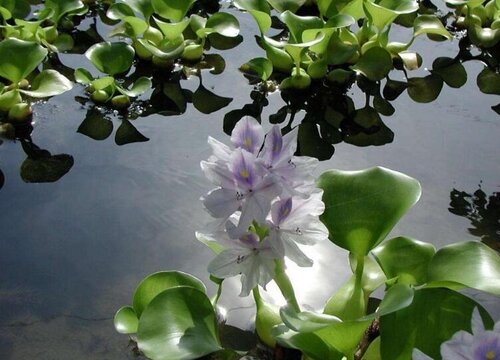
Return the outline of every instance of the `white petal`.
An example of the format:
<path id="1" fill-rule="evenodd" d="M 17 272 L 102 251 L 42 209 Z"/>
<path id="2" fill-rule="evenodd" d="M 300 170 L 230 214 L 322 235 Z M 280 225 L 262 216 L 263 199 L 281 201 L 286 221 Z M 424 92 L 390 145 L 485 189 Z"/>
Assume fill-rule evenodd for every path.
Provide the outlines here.
<path id="1" fill-rule="evenodd" d="M 473 336 L 467 332 L 462 330 L 455 333 L 451 339 L 441 344 L 441 348 L 440 349 L 443 360 L 468 360 L 472 359 L 471 349 L 473 342 Z"/>
<path id="2" fill-rule="evenodd" d="M 478 309 L 479 308 L 475 307 L 472 314 L 472 318 L 471 323 L 472 332 L 475 336 L 485 331 L 484 325 Z"/>
<path id="3" fill-rule="evenodd" d="M 301 267 L 309 267 L 313 265 L 313 260 L 312 260 L 303 253 L 301 249 L 297 246 L 295 242 L 286 240 L 284 241 L 285 251 L 285 255 L 291 260 Z"/>
<path id="4" fill-rule="evenodd" d="M 232 150 L 230 147 L 219 141 L 209 136 L 208 139 L 208 143 L 209 145 L 212 149 L 213 153 L 216 158 L 225 162 L 228 162 L 230 158 Z"/>
<path id="5" fill-rule="evenodd" d="M 209 192 L 202 200 L 203 203 L 208 212 L 215 218 L 227 218 L 231 215 L 236 211 L 237 211 L 240 205 L 240 202 L 237 198 L 236 191 L 221 188 L 217 188 Z"/>
<path id="6" fill-rule="evenodd" d="M 258 259 L 254 256 L 250 256 L 247 263 L 247 266 L 244 272 L 242 272 L 242 278 L 241 276 L 242 286 L 240 296 L 248 296 L 252 290 L 254 288 L 258 285 L 259 281 L 260 270 L 259 268 Z"/>
<path id="7" fill-rule="evenodd" d="M 422 352 L 418 349 L 414 348 L 413 351 L 412 356 L 412 360 L 433 360 L 433 359 Z"/>
<path id="8" fill-rule="evenodd" d="M 215 162 L 201 161 L 200 164 L 202 170 L 207 178 L 214 184 L 222 187 L 228 189 L 235 189 L 236 187 L 235 180 L 233 175 L 225 163 Z"/>
<path id="9" fill-rule="evenodd" d="M 249 263 L 251 256 L 249 252 L 243 249 L 239 248 L 231 248 L 223 251 L 219 254 L 209 263 L 208 267 L 208 271 L 214 276 L 221 278 L 225 278 L 235 276 L 248 271 Z"/>

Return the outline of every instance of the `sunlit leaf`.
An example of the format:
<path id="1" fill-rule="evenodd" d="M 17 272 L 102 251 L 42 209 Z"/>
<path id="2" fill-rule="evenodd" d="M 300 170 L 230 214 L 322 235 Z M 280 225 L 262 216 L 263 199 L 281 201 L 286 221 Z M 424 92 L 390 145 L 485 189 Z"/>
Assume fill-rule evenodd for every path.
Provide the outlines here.
<path id="1" fill-rule="evenodd" d="M 470 241 L 453 244 L 446 246 L 438 250 L 430 262 L 428 271 L 429 283 L 430 286 L 447 286 L 447 282 L 461 286 L 469 287 L 494 294 L 500 295 L 500 256 L 493 250 L 486 245 L 479 242 Z"/>
<path id="2" fill-rule="evenodd" d="M 310 29 L 320 29 L 324 27 L 324 22 L 320 18 L 312 16 L 299 16 L 289 11 L 285 11 L 280 15 L 280 19 L 286 24 L 290 32 L 290 43 L 301 43 L 305 41 L 302 38 L 302 34 L 305 30 Z"/>
<path id="3" fill-rule="evenodd" d="M 364 4 L 365 8 L 369 15 L 374 25 L 381 31 L 386 26 L 392 23 L 398 16 L 402 14 L 406 14 L 414 12 L 418 10 L 418 2 L 415 0 L 384 0 L 377 3 L 369 1 L 365 1 Z"/>
<path id="4" fill-rule="evenodd" d="M 268 0 L 269 4 L 275 9 L 279 12 L 282 13 L 286 11 L 290 11 L 290 12 L 294 13 L 308 0 Z"/>
<path id="5" fill-rule="evenodd" d="M 380 167 L 376 167 L 364 170 L 354 171 L 331 170 L 322 174 L 318 181 L 318 186 L 324 190 L 323 201 L 327 209 L 320 218 L 330 231 L 329 239 L 335 244 L 348 250 L 359 256 L 364 256 L 386 237 L 399 220 L 419 199 L 422 190 L 418 181 L 404 174 Z"/>
<path id="6" fill-rule="evenodd" d="M 116 331 L 122 334 L 133 334 L 137 332 L 138 324 L 138 319 L 136 314 L 133 308 L 129 306 L 124 306 L 117 311 L 114 317 L 114 324 Z"/>
<path id="7" fill-rule="evenodd" d="M 137 336 L 139 349 L 149 358 L 157 360 L 188 359 L 195 359 L 221 349 L 217 333 L 215 313 L 210 301 L 204 292 L 192 287 L 178 286 L 161 292 L 152 300 L 142 314 L 140 318 Z"/>
<path id="8" fill-rule="evenodd" d="M 204 285 L 199 279 L 189 274 L 177 271 L 165 271 L 152 274 L 143 279 L 135 291 L 133 298 L 133 307 L 138 317 L 141 317 L 142 312 L 146 309 L 148 305 L 157 295 L 165 290 L 175 287 L 184 286 L 195 288 L 201 292 L 205 293 L 206 289 Z"/>
<path id="9" fill-rule="evenodd" d="M 272 63 L 269 59 L 265 58 L 254 58 L 244 64 L 240 67 L 240 71 L 255 76 L 264 81 L 268 79 L 271 75 L 273 71 Z"/>
<path id="10" fill-rule="evenodd" d="M 62 16 L 69 14 L 78 14 L 86 12 L 89 8 L 80 0 L 45 0 L 45 6 L 53 10 L 52 18 L 56 24 Z"/>
<path id="11" fill-rule="evenodd" d="M 11 82 L 16 83 L 25 78 L 44 60 L 48 52 L 46 49 L 36 43 L 13 38 L 9 38 L 0 42 L 0 76 L 11 81 Z"/>
<path id="12" fill-rule="evenodd" d="M 85 55 L 94 65 L 98 70 L 111 76 L 126 72 L 130 69 L 134 58 L 135 52 L 131 46 L 123 42 L 102 42 L 92 46 L 86 51 Z"/>
<path id="13" fill-rule="evenodd" d="M 206 28 L 211 30 L 209 32 L 215 32 L 221 35 L 228 37 L 236 37 L 239 33 L 239 23 L 237 19 L 234 15 L 228 13 L 222 12 L 217 12 L 209 17 L 206 23 Z"/>
<path id="14" fill-rule="evenodd" d="M 186 19 L 182 21 L 173 23 L 161 21 L 159 18 L 153 17 L 154 20 L 165 37 L 170 40 L 174 40 L 179 38 L 182 34 L 184 30 L 188 27 L 190 23 L 190 19 Z"/>
<path id="15" fill-rule="evenodd" d="M 428 34 L 439 35 L 449 40 L 451 40 L 453 37 L 446 29 L 441 22 L 440 19 L 433 15 L 420 15 L 415 19 L 414 26 L 414 32 L 413 36 L 415 37 L 422 34 Z"/>
<path id="16" fill-rule="evenodd" d="M 43 71 L 36 76 L 32 82 L 30 90 L 24 90 L 20 89 L 19 91 L 24 94 L 32 97 L 39 98 L 47 97 L 61 94 L 72 89 L 73 85 L 71 81 L 61 74 L 55 70 L 48 69 Z"/>
<path id="17" fill-rule="evenodd" d="M 366 302 L 365 293 L 356 288 L 355 285 L 356 279 L 354 275 L 353 275 L 329 298 L 324 308 L 324 313 L 330 315 L 336 316 L 345 321 L 358 319 L 366 314 Z"/>
<path id="18" fill-rule="evenodd" d="M 170 20 L 174 22 L 178 22 L 182 20 L 186 15 L 189 10 L 195 1 L 196 0 L 152 0 L 151 3 L 154 11 L 162 17 L 166 19 Z"/>
<path id="19" fill-rule="evenodd" d="M 374 291 L 386 281 L 386 276 L 378 264 L 373 257 L 369 256 L 365 256 L 364 259 L 363 273 L 361 282 L 361 286 L 364 291 L 366 296 L 370 295 Z M 351 269 L 354 273 L 357 265 L 357 261 L 355 256 L 351 253 L 349 256 L 349 261 Z"/>
<path id="20" fill-rule="evenodd" d="M 131 88 L 129 89 L 125 89 L 121 87 L 117 87 L 117 90 L 121 93 L 130 97 L 136 97 L 151 89 L 152 85 L 152 83 L 150 79 L 146 77 L 140 77 L 133 83 Z"/>
<path id="21" fill-rule="evenodd" d="M 338 317 L 326 314 L 321 314 L 309 311 L 303 311 L 298 313 L 290 307 L 283 307 L 280 311 L 281 318 L 287 327 L 295 331 L 304 333 L 311 332 L 324 328 L 334 323 L 338 323 L 342 321 Z"/>
<path id="22" fill-rule="evenodd" d="M 397 277 L 399 284 L 420 285 L 426 282 L 429 263 L 435 252 L 435 248 L 430 244 L 406 237 L 396 237 L 385 242 L 373 249 L 372 252 L 383 270 L 388 279 Z"/>

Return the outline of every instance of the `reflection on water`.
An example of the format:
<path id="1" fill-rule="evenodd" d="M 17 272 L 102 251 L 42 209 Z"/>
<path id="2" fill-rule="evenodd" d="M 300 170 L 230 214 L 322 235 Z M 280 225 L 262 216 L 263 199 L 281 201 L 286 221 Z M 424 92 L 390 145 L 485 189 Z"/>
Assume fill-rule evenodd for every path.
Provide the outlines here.
<path id="1" fill-rule="evenodd" d="M 500 192 L 494 192 L 488 196 L 480 187 L 474 193 L 470 194 L 464 191 L 453 189 L 450 195 L 450 206 L 449 211 L 456 215 L 464 217 L 470 220 L 472 227 L 467 230 L 473 235 L 481 238 L 481 241 L 485 243 L 492 248 L 500 252 Z"/>

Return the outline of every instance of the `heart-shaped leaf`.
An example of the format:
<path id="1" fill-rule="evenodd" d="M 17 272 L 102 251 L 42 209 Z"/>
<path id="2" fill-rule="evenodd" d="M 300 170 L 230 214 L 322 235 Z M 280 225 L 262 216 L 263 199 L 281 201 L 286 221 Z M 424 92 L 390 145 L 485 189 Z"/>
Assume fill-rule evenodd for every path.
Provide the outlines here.
<path id="1" fill-rule="evenodd" d="M 117 312 L 114 317 L 114 324 L 116 331 L 122 334 L 132 334 L 137 333 L 138 324 L 139 322 L 136 314 L 133 308 L 129 306 L 121 307 Z"/>
<path id="2" fill-rule="evenodd" d="M 455 88 L 459 88 L 465 84 L 467 80 L 467 73 L 464 67 L 460 61 L 454 59 L 443 57 L 439 57 L 434 60 L 432 67 L 432 73 L 439 75 L 448 86 Z"/>
<path id="3" fill-rule="evenodd" d="M 11 82 L 16 83 L 25 78 L 44 60 L 48 52 L 46 49 L 36 43 L 13 38 L 9 38 L 0 42 L 0 76 L 11 81 Z"/>
<path id="4" fill-rule="evenodd" d="M 435 248 L 430 244 L 406 237 L 396 237 L 385 242 L 373 249 L 372 252 L 383 270 L 388 279 L 397 277 L 400 284 L 419 285 L 427 282 L 428 265 L 435 253 Z"/>
<path id="5" fill-rule="evenodd" d="M 388 51 L 380 47 L 376 46 L 369 49 L 363 54 L 355 65 L 351 66 L 352 69 L 362 74 L 372 81 L 377 81 L 383 79 L 389 72 L 393 68 L 391 55 Z"/>
<path id="6" fill-rule="evenodd" d="M 271 76 L 273 71 L 273 67 L 272 63 L 269 59 L 265 58 L 254 58 L 244 64 L 240 67 L 240 71 L 241 71 L 252 76 L 257 76 L 261 80 L 265 81 Z"/>
<path id="7" fill-rule="evenodd" d="M 191 7 L 194 4 L 195 0 L 152 0 L 151 3 L 153 8 L 155 12 L 165 19 L 170 20 L 174 22 L 179 22 L 184 18 Z"/>
<path id="8" fill-rule="evenodd" d="M 409 208 L 417 202 L 421 193 L 421 188 L 418 181 L 404 174 L 380 167 L 357 171 L 330 170 L 322 174 L 318 181 L 318 186 L 324 190 L 323 200 L 326 209 L 319 219 L 328 227 L 330 233 L 329 237 L 331 241 L 340 246 L 359 256 L 364 256 L 379 243 L 383 240 Z"/>
<path id="9" fill-rule="evenodd" d="M 477 78 L 477 84 L 482 93 L 491 94 L 500 95 L 500 73 L 493 71 L 486 66 L 480 73 Z"/>
<path id="10" fill-rule="evenodd" d="M 128 71 L 132 65 L 135 53 L 134 49 L 126 43 L 122 42 L 102 42 L 92 46 L 86 51 L 85 55 L 99 71 L 114 76 L 112 75 L 123 73 Z"/>
<path id="11" fill-rule="evenodd" d="M 20 89 L 19 91 L 24 94 L 32 97 L 39 98 L 48 97 L 61 94 L 72 89 L 73 85 L 71 81 L 61 74 L 55 70 L 48 69 L 43 71 L 36 76 L 32 82 L 30 90 L 24 90 Z"/>
<path id="12" fill-rule="evenodd" d="M 228 13 L 222 12 L 217 12 L 209 17 L 206 23 L 206 29 L 210 32 L 214 32 L 227 37 L 236 37 L 239 33 L 239 23 L 237 19 L 234 15 Z"/>
<path id="13" fill-rule="evenodd" d="M 192 287 L 204 293 L 206 289 L 203 283 L 195 277 L 186 273 L 175 271 L 165 271 L 152 274 L 143 279 L 135 291 L 133 298 L 133 307 L 139 318 L 148 305 L 157 295 L 165 290 L 175 287 L 182 286 Z"/>
<path id="14" fill-rule="evenodd" d="M 439 95 L 442 89 L 443 85 L 443 80 L 437 74 L 432 74 L 422 78 L 416 77 L 408 79 L 408 86 L 407 91 L 410 98 L 417 102 L 422 103 L 426 103 L 434 101 Z"/>
<path id="15" fill-rule="evenodd" d="M 179 286 L 160 292 L 149 304 L 140 317 L 137 335 L 139 349 L 149 358 L 157 360 L 188 359 L 195 359 L 221 349 L 217 333 L 215 312 L 208 298 L 204 292 L 193 287 Z"/>
<path id="16" fill-rule="evenodd" d="M 498 295 L 500 295 L 500 256 L 493 250 L 483 243 L 470 241 L 453 244 L 446 246 L 437 251 L 429 264 L 428 275 L 430 286 L 446 286 L 448 282 L 452 285 L 456 285 L 468 287 Z"/>

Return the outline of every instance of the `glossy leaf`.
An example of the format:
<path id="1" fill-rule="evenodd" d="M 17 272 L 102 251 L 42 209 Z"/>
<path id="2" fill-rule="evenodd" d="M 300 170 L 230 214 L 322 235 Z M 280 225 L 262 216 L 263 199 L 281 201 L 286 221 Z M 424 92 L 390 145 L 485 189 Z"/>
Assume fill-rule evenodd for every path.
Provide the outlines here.
<path id="1" fill-rule="evenodd" d="M 239 23 L 237 19 L 234 15 L 228 13 L 222 12 L 217 12 L 209 17 L 206 23 L 206 28 L 211 30 L 209 32 L 215 32 L 221 35 L 228 37 L 236 37 L 239 33 Z"/>
<path id="2" fill-rule="evenodd" d="M 349 358 L 354 354 L 360 341 L 371 322 L 371 320 L 365 321 L 349 321 L 337 323 L 328 326 L 313 333 L 318 335 L 325 343 L 344 354 Z"/>
<path id="3" fill-rule="evenodd" d="M 269 59 L 265 58 L 254 58 L 249 61 L 241 66 L 240 70 L 248 74 L 257 76 L 261 80 L 265 81 L 271 76 L 273 71 L 273 67 L 272 63 Z"/>
<path id="4" fill-rule="evenodd" d="M 386 237 L 399 220 L 419 199 L 422 190 L 418 181 L 404 174 L 380 167 L 357 171 L 330 170 L 322 174 L 318 181 L 318 186 L 324 190 L 323 201 L 327 209 L 320 218 L 330 231 L 329 239 L 335 244 L 348 250 L 359 256 L 364 256 Z"/>
<path id="5" fill-rule="evenodd" d="M 414 12 L 418 10 L 418 2 L 415 0 L 384 0 L 377 3 L 369 1 L 365 1 L 364 4 L 366 10 L 372 22 L 378 29 L 380 31 L 388 25 L 389 25 L 400 15 Z"/>
<path id="6" fill-rule="evenodd" d="M 351 66 L 352 69 L 362 74 L 372 81 L 377 81 L 383 79 L 389 72 L 393 68 L 391 56 L 388 51 L 380 47 L 372 47 L 363 54 L 355 65 Z"/>
<path id="7" fill-rule="evenodd" d="M 399 284 L 395 284 L 390 287 L 385 293 L 384 297 L 380 303 L 377 309 L 374 313 L 368 315 L 363 318 L 365 320 L 373 320 L 380 317 L 399 311 L 402 309 L 406 308 L 412 304 L 414 297 L 414 289 L 407 285 Z"/>
<path id="8" fill-rule="evenodd" d="M 453 244 L 446 246 L 437 251 L 430 263 L 428 272 L 429 282 L 429 286 L 445 286 L 449 283 L 457 285 L 476 289 L 498 295 L 500 295 L 500 256 L 493 250 L 486 245 L 479 242 L 470 241 Z"/>
<path id="9" fill-rule="evenodd" d="M 203 283 L 195 277 L 189 274 L 177 271 L 162 271 L 149 275 L 141 281 L 134 293 L 133 300 L 133 307 L 139 318 L 144 310 L 148 305 L 157 295 L 165 290 L 175 287 L 182 286 L 192 287 L 202 292 L 206 292 L 206 289 Z"/>
<path id="10" fill-rule="evenodd" d="M 231 103 L 233 99 L 219 96 L 208 90 L 200 83 L 198 89 L 194 92 L 193 97 L 193 104 L 196 109 L 201 112 L 205 114 L 209 114 L 213 112 L 217 111 L 225 107 Z"/>
<path id="11" fill-rule="evenodd" d="M 76 14 L 85 13 L 88 9 L 81 0 L 45 0 L 45 6 L 53 10 L 52 18 L 56 24 L 60 18 L 67 14 L 72 14 L 72 13 Z"/>
<path id="12" fill-rule="evenodd" d="M 192 287 L 178 286 L 159 293 L 149 304 L 142 314 L 140 318 L 137 336 L 139 349 L 149 358 L 157 360 L 192 359 L 198 358 L 221 349 L 217 333 L 215 312 L 208 298 L 204 292 Z"/>
<path id="13" fill-rule="evenodd" d="M 264 302 L 260 297 L 260 294 L 259 297 L 255 297 L 256 308 L 255 329 L 258 335 L 260 340 L 269 347 L 274 348 L 276 344 L 276 340 L 272 334 L 272 328 L 283 323 L 281 318 L 279 309 L 276 305 Z"/>
<path id="14" fill-rule="evenodd" d="M 286 11 L 290 11 L 290 12 L 294 13 L 308 0 L 268 0 L 269 4 L 275 9 L 279 12 L 282 13 Z"/>
<path id="15" fill-rule="evenodd" d="M 81 83 L 79 84 L 89 85 L 94 79 L 94 78 L 90 73 L 88 70 L 82 68 L 79 68 L 75 69 L 74 75 L 76 82 Z"/>
<path id="16" fill-rule="evenodd" d="M 73 85 L 71 81 L 61 74 L 55 70 L 48 69 L 41 72 L 34 78 L 29 91 L 20 89 L 19 91 L 24 94 L 32 97 L 39 98 L 48 97 L 61 94 L 72 89 Z"/>
<path id="17" fill-rule="evenodd" d="M 186 15 L 189 10 L 195 1 L 196 0 L 152 0 L 151 3 L 154 11 L 162 17 L 166 19 L 170 20 L 174 22 L 178 22 L 182 20 Z"/>
<path id="18" fill-rule="evenodd" d="M 471 331 L 471 315 L 473 310 L 477 305 L 488 328 L 492 327 L 493 321 L 481 306 L 471 299 L 461 294 L 448 289 L 423 289 L 415 291 L 414 301 L 410 306 L 395 313 L 380 317 L 381 349 L 382 359 L 393 359 L 410 360 L 413 348 L 417 348 L 436 359 L 440 359 L 440 347 L 441 343 L 451 338 L 453 334 L 460 330 Z"/>
<path id="19" fill-rule="evenodd" d="M 86 51 L 85 55 L 99 71 L 114 76 L 112 75 L 123 73 L 128 71 L 132 65 L 135 53 L 134 49 L 129 45 L 123 42 L 102 42 L 92 46 Z"/>
<path id="20" fill-rule="evenodd" d="M 440 19 L 433 15 L 419 15 L 414 22 L 414 32 L 413 36 L 415 37 L 419 35 L 424 34 L 440 35 L 446 39 L 451 40 L 453 37 L 446 29 L 441 22 Z"/>
<path id="21" fill-rule="evenodd" d="M 136 314 L 133 308 L 129 306 L 121 307 L 117 312 L 114 317 L 114 324 L 116 331 L 122 334 L 133 334 L 137 332 L 138 324 L 139 322 Z"/>
<path id="22" fill-rule="evenodd" d="M 294 331 L 303 333 L 312 332 L 326 327 L 334 323 L 338 323 L 342 321 L 338 317 L 326 314 L 320 314 L 313 312 L 307 311 L 303 311 L 299 313 L 295 311 L 290 307 L 284 307 L 280 309 L 280 315 L 284 322 L 287 327 Z"/>
<path id="23" fill-rule="evenodd" d="M 165 37 L 170 40 L 175 40 L 182 36 L 183 31 L 188 27 L 190 23 L 190 19 L 186 19 L 182 21 L 173 23 L 167 22 L 162 21 L 155 17 L 152 17 Z"/>
<path id="24" fill-rule="evenodd" d="M 48 52 L 46 49 L 35 43 L 14 38 L 9 38 L 0 42 L 0 76 L 14 83 L 17 83 L 28 76 L 31 72 L 37 68 L 40 63 L 44 60 Z"/>
<path id="25" fill-rule="evenodd" d="M 120 20 L 126 17 L 135 15 L 133 10 L 128 4 L 124 3 L 113 3 L 108 9 L 106 13 L 106 15 L 109 19 L 114 20 Z"/>
<path id="26" fill-rule="evenodd" d="M 11 109 L 14 105 L 22 102 L 22 98 L 20 94 L 19 90 L 15 89 L 6 92 L 0 95 L 0 111 L 7 112 Z"/>
<path id="27" fill-rule="evenodd" d="M 124 119 L 119 127 L 116 132 L 115 137 L 115 141 L 117 145 L 122 145 L 139 142 L 145 142 L 150 139 L 146 137 L 137 130 L 129 120 Z"/>
<path id="28" fill-rule="evenodd" d="M 170 41 L 166 39 L 162 41 L 158 44 L 156 44 L 149 40 L 145 39 L 138 39 L 139 43 L 155 56 L 161 59 L 170 60 L 176 59 L 184 52 L 185 44 L 182 38 L 179 38 L 174 41 Z"/>
<path id="29" fill-rule="evenodd" d="M 361 286 L 365 292 L 365 296 L 369 295 L 385 282 L 387 278 L 383 271 L 373 257 L 369 256 L 365 256 L 364 259 L 363 273 L 361 282 Z M 352 253 L 349 256 L 349 262 L 351 269 L 354 273 L 357 265 L 357 261 L 355 257 Z"/>
<path id="30" fill-rule="evenodd" d="M 289 11 L 285 11 L 280 15 L 280 19 L 286 24 L 290 32 L 290 43 L 300 43 L 304 42 L 302 35 L 303 32 L 308 29 L 320 29 L 324 27 L 324 22 L 320 18 L 312 16 L 299 16 Z"/>
<path id="31" fill-rule="evenodd" d="M 125 3 L 129 6 L 134 10 L 144 16 L 144 19 L 149 20 L 154 11 L 153 7 L 151 3 L 151 0 L 118 0 L 124 3 Z"/>
<path id="32" fill-rule="evenodd" d="M 416 77 L 408 79 L 408 86 L 407 91 L 410 98 L 417 102 L 422 103 L 426 103 L 434 101 L 439 95 L 443 86 L 443 81 L 438 75 L 432 74 L 425 77 L 421 78 Z"/>
<path id="33" fill-rule="evenodd" d="M 330 315 L 338 317 L 344 321 L 360 319 L 366 312 L 366 300 L 364 292 L 361 291 L 355 288 L 356 277 L 353 274 L 349 280 L 342 285 L 330 298 L 327 302 L 324 308 L 324 313 Z"/>
<path id="34" fill-rule="evenodd" d="M 372 252 L 383 270 L 388 279 L 397 278 L 397 282 L 401 284 L 416 285 L 424 284 L 427 280 L 427 275 L 429 263 L 434 255 L 436 251 L 433 245 L 406 237 L 396 237 L 385 242 L 373 249 Z"/>
<path id="35" fill-rule="evenodd" d="M 151 89 L 152 87 L 152 83 L 150 79 L 146 77 L 140 77 L 133 83 L 131 88 L 129 89 L 125 89 L 121 87 L 117 87 L 117 90 L 121 93 L 130 97 L 136 97 Z"/>

